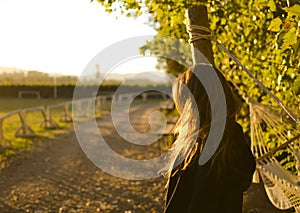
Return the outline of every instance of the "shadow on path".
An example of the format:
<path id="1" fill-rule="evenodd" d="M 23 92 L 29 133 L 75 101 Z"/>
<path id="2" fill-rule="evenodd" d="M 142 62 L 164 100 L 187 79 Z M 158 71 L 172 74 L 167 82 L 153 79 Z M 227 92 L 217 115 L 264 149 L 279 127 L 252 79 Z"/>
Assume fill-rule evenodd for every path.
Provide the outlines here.
<path id="1" fill-rule="evenodd" d="M 41 143 L 37 144 L 32 152 L 23 154 L 17 157 L 8 168 L 4 169 L 0 177 L 0 212 L 70 212 L 128 212 L 126 213 L 162 212 L 163 207 L 164 189 L 166 180 L 161 177 L 153 179 L 141 181 L 132 181 L 119 178 L 106 174 L 91 163 L 82 151 L 73 130 L 69 130 L 66 134 L 57 136 L 54 140 L 46 140 Z M 245 195 L 245 213 L 273 213 L 282 212 L 275 209 L 267 199 L 261 186 L 253 185 Z M 119 136 L 115 133 L 109 116 L 103 116 L 98 122 L 101 131 L 110 142 L 110 146 L 120 153 L 135 158 L 147 149 L 138 150 L 133 151 L 131 146 L 123 147 L 119 145 L 123 143 Z M 144 106 L 136 110 L 136 114 L 132 114 L 131 119 L 137 125 L 136 129 L 143 131 L 149 127 L 142 121 L 141 116 L 146 112 Z M 148 106 L 151 107 L 156 109 L 153 104 Z"/>

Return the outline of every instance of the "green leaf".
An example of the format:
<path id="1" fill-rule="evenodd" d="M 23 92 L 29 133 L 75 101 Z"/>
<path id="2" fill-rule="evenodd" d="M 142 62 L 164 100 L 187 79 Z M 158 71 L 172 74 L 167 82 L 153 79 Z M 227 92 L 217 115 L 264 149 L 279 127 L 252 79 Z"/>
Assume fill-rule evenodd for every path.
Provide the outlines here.
<path id="1" fill-rule="evenodd" d="M 295 4 L 295 5 L 291 7 L 287 7 L 283 8 L 288 14 L 290 16 L 295 16 L 293 15 L 298 16 L 300 16 L 300 6 L 299 4 Z"/>
<path id="2" fill-rule="evenodd" d="M 271 11 L 276 11 L 276 5 L 274 1 L 275 0 L 270 0 L 269 2 L 269 6 Z"/>
<path id="3" fill-rule="evenodd" d="M 295 44 L 297 41 L 297 37 L 295 32 L 295 28 L 291 28 L 283 37 L 283 44 L 282 49 L 284 50 L 290 46 L 291 45 Z"/>
<path id="4" fill-rule="evenodd" d="M 227 19 L 223 18 L 221 20 L 221 25 L 225 25 L 227 21 Z"/>
<path id="5" fill-rule="evenodd" d="M 281 19 L 278 17 L 272 20 L 270 26 L 269 24 L 268 30 L 275 32 L 279 32 L 281 30 L 280 26 L 282 23 Z"/>
<path id="6" fill-rule="evenodd" d="M 288 68 L 286 72 L 287 75 L 293 78 L 294 75 L 295 77 L 295 70 L 292 68 Z"/>

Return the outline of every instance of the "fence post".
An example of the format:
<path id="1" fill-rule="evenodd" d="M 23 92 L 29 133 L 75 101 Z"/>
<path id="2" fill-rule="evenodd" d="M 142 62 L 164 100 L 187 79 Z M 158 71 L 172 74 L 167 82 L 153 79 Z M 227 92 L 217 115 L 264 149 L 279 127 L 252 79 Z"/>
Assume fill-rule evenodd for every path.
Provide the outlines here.
<path id="1" fill-rule="evenodd" d="M 12 146 L 11 142 L 4 136 L 3 131 L 3 124 L 4 118 L 0 118 L 0 149 L 4 147 L 2 145 L 5 140 L 6 143 L 7 141 L 9 145 Z"/>
<path id="2" fill-rule="evenodd" d="M 100 109 L 101 107 L 105 110 L 109 108 L 108 105 L 107 100 L 107 96 L 100 96 L 100 102 L 101 100 Z"/>
<path id="3" fill-rule="evenodd" d="M 203 63 L 201 54 L 197 54 L 197 49 L 207 58 L 212 65 L 215 65 L 211 41 L 207 39 L 200 39 L 191 43 L 191 47 L 193 59 L 194 64 L 201 63 Z M 187 9 L 186 13 L 187 21 L 187 25 L 195 25 L 205 27 L 209 29 L 209 23 L 208 18 L 207 7 L 203 5 L 199 6 L 197 6 Z M 207 35 L 207 32 L 203 32 L 206 33 Z"/>
<path id="4" fill-rule="evenodd" d="M 3 139 L 4 141 L 3 128 L 3 119 L 0 119 L 0 146 L 1 146 Z"/>
<path id="5" fill-rule="evenodd" d="M 45 128 L 48 129 L 53 129 L 58 127 L 58 124 L 52 119 L 51 106 L 49 106 L 46 108 L 46 112 L 44 116 L 45 116 Z"/>
<path id="6" fill-rule="evenodd" d="M 60 119 L 60 121 L 65 122 L 71 122 L 72 120 L 72 118 L 69 111 L 69 103 L 64 103 L 63 106 L 64 110 Z"/>
<path id="7" fill-rule="evenodd" d="M 86 117 L 90 117 L 91 113 L 91 104 L 92 104 L 90 99 L 89 99 L 87 100 L 86 101 L 85 116 Z"/>
<path id="8" fill-rule="evenodd" d="M 27 126 L 26 117 L 26 111 L 24 110 L 20 111 L 18 113 L 21 123 L 21 127 L 20 127 L 16 130 L 15 137 L 24 137 L 33 136 L 35 133 L 34 132 L 28 124 Z"/>
<path id="9" fill-rule="evenodd" d="M 95 115 L 97 118 L 97 111 L 98 113 L 99 118 L 101 115 L 101 97 L 99 96 L 96 97 L 95 110 Z"/>
<path id="10" fill-rule="evenodd" d="M 87 110 L 86 108 L 87 112 L 87 117 L 91 117 L 95 118 L 96 116 L 96 107 L 95 109 L 96 105 L 96 99 L 92 98 L 93 99 L 88 99 L 87 102 Z"/>

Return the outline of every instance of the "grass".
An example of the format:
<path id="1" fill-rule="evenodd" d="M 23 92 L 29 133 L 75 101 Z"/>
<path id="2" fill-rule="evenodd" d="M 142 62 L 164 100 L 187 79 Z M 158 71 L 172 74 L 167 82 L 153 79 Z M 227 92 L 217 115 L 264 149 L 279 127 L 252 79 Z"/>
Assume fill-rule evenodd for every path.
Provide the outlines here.
<path id="1" fill-rule="evenodd" d="M 56 124 L 60 127 L 57 129 L 49 129 L 45 128 L 45 120 L 44 116 L 41 111 L 32 111 L 26 113 L 26 124 L 34 131 L 34 135 L 23 137 L 17 137 L 15 136 L 18 131 L 22 125 L 21 120 L 18 113 L 14 114 L 7 118 L 3 120 L 2 127 L 0 130 L 5 138 L 0 144 L 0 168 L 12 157 L 16 154 L 30 149 L 36 142 L 41 141 L 45 138 L 52 138 L 57 132 L 61 133 L 68 127 L 72 127 L 72 122 L 61 122 L 60 120 L 64 112 L 63 106 L 62 106 L 51 109 L 51 117 Z M 2 99 L 0 97 L 0 117 L 5 115 L 16 110 L 23 109 L 40 106 L 48 106 L 71 101 L 70 99 L 28 99 L 8 98 Z M 89 106 L 86 102 L 79 107 L 77 112 L 85 112 L 85 109 Z M 83 121 L 88 119 L 85 117 L 76 116 L 75 122 Z M 97 112 L 97 117 L 104 114 L 109 112 L 106 110 L 99 112 L 99 109 Z M 141 100 L 135 100 L 133 104 L 140 104 L 145 103 Z M 107 107 L 110 108 L 111 101 L 107 101 Z M 149 102 L 155 102 L 159 103 L 159 100 L 152 100 Z M 70 107 L 68 112 L 72 113 Z M 75 105 L 75 109 L 80 106 Z M 105 105 L 101 107 L 106 108 Z"/>
<path id="2" fill-rule="evenodd" d="M 29 137 L 14 137 L 21 125 L 21 121 L 19 115 L 15 114 L 9 117 L 3 121 L 3 125 L 1 130 L 3 135 L 5 138 L 0 144 L 0 169 L 5 163 L 5 162 L 17 153 L 21 151 L 29 150 L 35 141 L 39 141 L 43 138 L 51 138 L 57 130 L 53 130 L 45 129 L 44 122 L 44 117 L 40 110 L 26 113 L 26 122 L 29 127 L 34 131 L 34 135 Z M 5 115 L 15 110 L 22 109 L 39 106 L 47 106 L 65 102 L 70 101 L 70 99 L 32 99 L 2 98 L 0 101 L 0 117 Z M 71 123 L 59 122 L 63 111 L 62 107 L 53 109 L 52 113 L 52 117 L 55 122 L 59 125 L 59 129 L 62 129 L 72 125 Z"/>

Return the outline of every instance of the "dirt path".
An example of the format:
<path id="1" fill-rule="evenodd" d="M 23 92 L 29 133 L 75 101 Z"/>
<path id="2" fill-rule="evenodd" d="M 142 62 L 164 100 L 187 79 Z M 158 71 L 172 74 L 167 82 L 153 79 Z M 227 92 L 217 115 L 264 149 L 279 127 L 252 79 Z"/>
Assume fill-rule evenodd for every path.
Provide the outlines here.
<path id="1" fill-rule="evenodd" d="M 43 143 L 37 144 L 32 152 L 23 154 L 17 157 L 8 168 L 4 169 L 0 177 L 0 212 L 33 212 L 37 213 L 44 212 L 121 212 L 127 213 L 162 212 L 165 180 L 161 177 L 149 180 L 139 181 L 134 181 L 126 180 L 109 175 L 96 167 L 86 156 L 82 151 L 73 130 L 69 130 L 66 135 L 58 135 L 52 140 L 43 141 Z M 245 195 L 245 212 L 250 213 L 260 212 L 265 213 L 270 213 L 283 212 L 275 210 L 267 199 L 260 185 L 253 185 Z M 110 146 L 126 156 L 130 156 L 134 158 L 139 158 L 141 152 L 145 152 L 146 147 L 133 150 L 131 145 L 121 149 L 119 145 L 124 142 L 116 133 L 108 116 L 104 116 L 98 122 L 101 131 L 110 142 Z M 131 115 L 131 120 L 137 130 L 142 131 L 146 131 L 149 126 L 141 119 L 149 110 L 145 112 L 145 107 L 135 108 L 135 113 Z M 151 109 L 154 109 L 154 105 L 148 105 Z"/>

